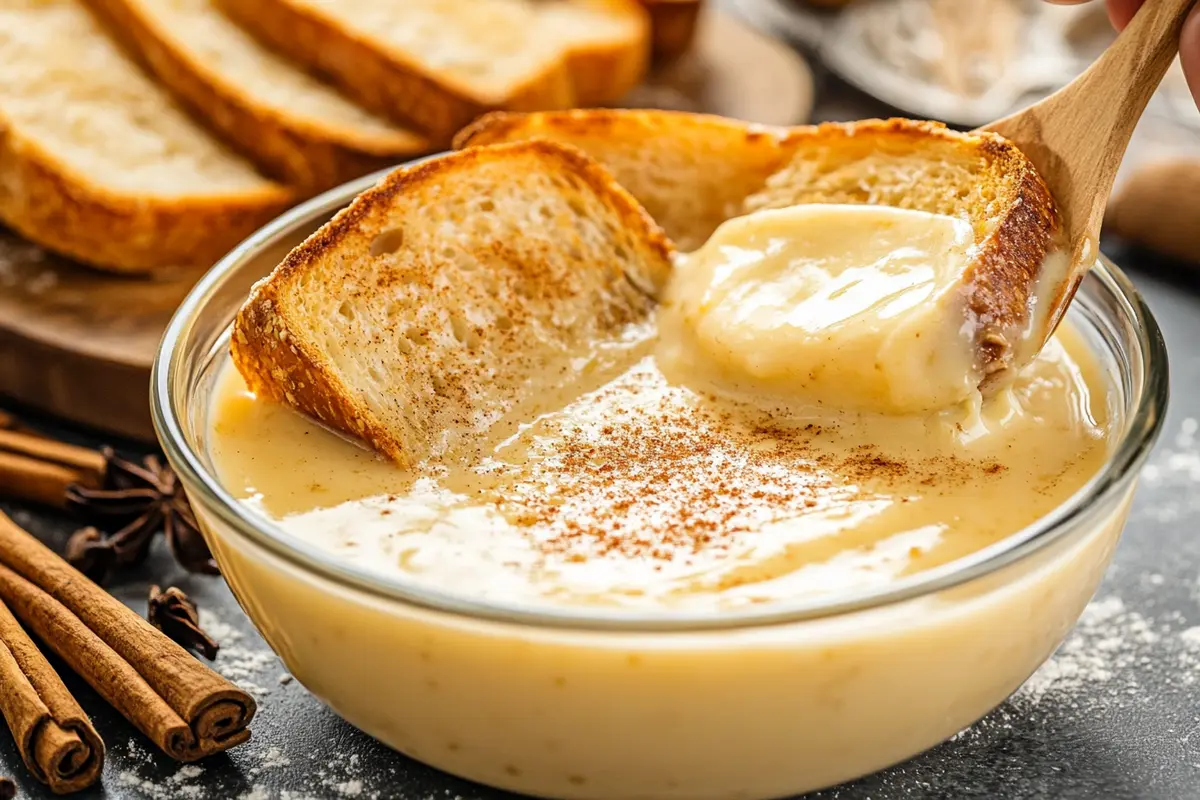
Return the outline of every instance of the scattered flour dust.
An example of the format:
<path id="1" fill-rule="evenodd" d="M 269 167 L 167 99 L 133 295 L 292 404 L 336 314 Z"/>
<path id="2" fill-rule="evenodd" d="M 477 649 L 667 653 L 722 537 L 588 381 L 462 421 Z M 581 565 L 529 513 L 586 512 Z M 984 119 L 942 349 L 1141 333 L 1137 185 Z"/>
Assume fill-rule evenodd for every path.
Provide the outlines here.
<path id="1" fill-rule="evenodd" d="M 306 775 L 306 780 L 315 787 L 306 793 L 287 790 L 274 790 L 263 784 L 257 784 L 248 791 L 239 796 L 237 800 L 342 800 L 379 800 L 383 796 L 377 791 L 371 791 L 366 787 L 367 772 L 358 754 L 339 754 L 327 759 L 322 759 L 321 764 Z M 274 747 L 263 756 L 262 767 L 290 766 L 291 762 Z M 259 770 L 252 769 L 251 774 L 257 774 Z"/>
<path id="2" fill-rule="evenodd" d="M 1157 503 L 1144 505 L 1138 509 L 1138 514 L 1148 516 L 1157 522 L 1168 523 L 1191 518 L 1200 514 L 1200 494 L 1193 490 L 1196 483 L 1200 481 L 1200 440 L 1197 436 L 1200 426 L 1196 418 L 1188 417 L 1183 420 L 1177 433 L 1170 442 L 1164 441 L 1141 473 L 1140 480 L 1147 485 L 1177 488 L 1181 491 L 1166 493 Z"/>
<path id="3" fill-rule="evenodd" d="M 199 800 L 210 796 L 209 791 L 203 784 L 202 779 L 204 772 L 202 767 L 194 765 L 181 766 L 173 775 L 165 779 L 154 781 L 143 778 L 131 770 L 121 771 L 116 777 L 116 784 L 124 788 L 134 790 L 148 800 Z"/>
<path id="4" fill-rule="evenodd" d="M 200 626 L 221 645 L 214 668 L 225 677 L 259 699 L 265 698 L 272 691 L 268 686 L 273 684 L 286 685 L 291 681 L 280 680 L 283 676 L 278 674 L 279 662 L 277 656 L 268 649 L 247 647 L 243 642 L 244 636 L 237 628 L 225 622 L 214 613 L 201 609 L 200 614 Z"/>
<path id="5" fill-rule="evenodd" d="M 1054 656 L 1021 687 L 1013 700 L 1037 703 L 1051 693 L 1057 699 L 1077 699 L 1080 694 L 1094 692 L 1096 688 L 1109 683 L 1117 675 L 1139 665 L 1143 659 L 1149 659 L 1152 648 L 1161 642 L 1165 631 L 1137 612 L 1128 610 L 1120 597 L 1111 596 L 1093 601 L 1084 611 L 1074 631 Z M 1200 638 L 1196 638 L 1197 655 L 1200 655 Z"/>
<path id="6" fill-rule="evenodd" d="M 988 729 L 1020 727 L 1027 724 L 1027 715 L 1043 704 L 1076 712 L 1085 711 L 1095 703 L 1103 706 L 1122 696 L 1132 702 L 1140 702 L 1148 692 L 1163 688 L 1184 688 L 1193 686 L 1200 678 L 1200 626 L 1183 628 L 1184 615 L 1176 610 L 1157 620 L 1128 608 L 1120 597 L 1110 595 L 1095 599 L 1085 610 L 1075 628 L 1053 657 L 1023 684 L 1007 703 L 983 720 L 954 736 L 952 740 L 977 736 Z M 1138 677 L 1154 664 L 1167 666 L 1155 672 L 1162 684 L 1153 688 L 1140 685 Z M 1143 581 L 1153 586 L 1163 582 L 1163 576 L 1152 573 L 1141 576 Z"/>
<path id="7" fill-rule="evenodd" d="M 290 766 L 292 762 L 283 753 L 278 747 L 271 747 L 263 754 L 259 755 L 256 760 L 258 762 L 248 770 L 251 776 L 259 776 L 263 771 L 278 769 Z"/>

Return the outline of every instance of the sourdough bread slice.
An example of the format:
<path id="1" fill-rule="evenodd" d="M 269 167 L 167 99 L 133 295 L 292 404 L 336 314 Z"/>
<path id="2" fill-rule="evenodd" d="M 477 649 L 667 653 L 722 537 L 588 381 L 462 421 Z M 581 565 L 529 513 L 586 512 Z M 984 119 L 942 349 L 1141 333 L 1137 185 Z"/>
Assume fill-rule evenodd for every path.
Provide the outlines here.
<path id="1" fill-rule="evenodd" d="M 574 105 L 585 107 L 615 104 L 636 87 L 646 75 L 651 52 L 651 26 L 648 12 L 635 0 L 553 0 L 537 5 L 536 10 L 543 36 L 560 44 L 566 51 L 574 95 Z"/>
<path id="2" fill-rule="evenodd" d="M 581 372 L 580 348 L 644 319 L 670 269 L 670 250 L 660 230 L 606 170 L 574 149 L 547 142 L 529 142 L 460 151 L 399 170 L 362 195 L 296 249 L 254 289 L 234 323 L 233 361 L 253 391 L 287 404 L 339 430 L 362 439 L 402 466 L 459 452 L 516 409 Z"/>
<path id="3" fill-rule="evenodd" d="M 782 146 L 788 130 L 756 126 L 719 117 L 667 111 L 579 110 L 574 111 L 521 114 L 498 112 L 486 115 L 455 137 L 457 148 L 541 138 L 576 146 L 609 168 L 621 184 L 633 194 L 682 251 L 690 251 L 702 245 L 720 223 L 740 212 L 746 197 L 763 187 L 767 178 L 784 164 L 790 151 Z"/>
<path id="4" fill-rule="evenodd" d="M 226 251 L 293 201 L 291 192 L 259 175 L 252 165 L 225 148 L 200 127 L 108 38 L 96 20 L 78 0 L 0 0 L 0 220 L 29 240 L 84 263 L 116 271 L 145 272 L 170 267 L 209 266 Z"/>
<path id="5" fill-rule="evenodd" d="M 326 75 L 366 107 L 412 125 L 436 140 L 448 140 L 457 129 L 488 109 L 530 110 L 567 107 L 574 104 L 570 72 L 562 46 L 545 35 L 539 23 L 536 2 L 506 0 L 413 0 L 382 2 L 375 0 L 340 0 L 334 4 L 317 0 L 220 0 L 224 10 L 240 24 L 276 49 Z"/>
<path id="6" fill-rule="evenodd" d="M 898 119 L 767 129 L 731 120 L 676 112 L 587 110 L 561 113 L 488 115 L 455 137 L 458 147 L 536 139 L 570 143 L 609 167 L 683 251 L 696 248 L 727 218 L 757 210 L 806 203 L 872 203 L 946 214 L 971 220 L 976 240 L 964 280 L 964 313 L 975 328 L 981 368 L 991 379 L 1010 367 L 1017 336 L 1033 321 L 1039 284 L 1060 244 L 1061 220 L 1049 190 L 1028 158 L 1011 142 L 993 133 L 959 133 L 937 123 Z"/>
<path id="7" fill-rule="evenodd" d="M 427 140 L 359 107 L 246 33 L 219 10 L 215 0 L 87 0 L 148 68 L 185 103 L 266 172 L 302 192 L 310 195 L 433 149 Z"/>

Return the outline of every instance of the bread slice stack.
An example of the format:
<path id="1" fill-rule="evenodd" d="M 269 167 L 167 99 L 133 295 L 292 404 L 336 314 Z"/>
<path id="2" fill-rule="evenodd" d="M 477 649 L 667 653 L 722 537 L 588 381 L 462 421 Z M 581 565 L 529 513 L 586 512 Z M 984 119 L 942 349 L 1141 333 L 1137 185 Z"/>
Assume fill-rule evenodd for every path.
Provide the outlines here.
<path id="1" fill-rule="evenodd" d="M 650 21 L 637 0 L 480 0 L 382 2 L 378 0 L 219 0 L 226 13 L 263 40 L 307 66 L 331 77 L 348 95 L 377 112 L 411 123 L 442 141 L 483 112 L 498 108 L 521 110 L 565 108 L 614 100 L 626 92 L 644 73 L 649 51 Z"/>
<path id="2" fill-rule="evenodd" d="M 265 0 L 0 0 L 0 223 L 39 245 L 88 265 L 125 274 L 209 266 L 242 238 L 295 202 L 342 182 L 447 146 L 452 132 L 482 110 L 554 108 L 612 101 L 639 81 L 646 70 L 649 42 L 648 16 L 637 0 L 410 0 L 341 0 L 337 3 Z"/>
<path id="3" fill-rule="evenodd" d="M 261 176 L 251 164 L 223 147 L 175 104 L 168 93 L 139 70 L 105 34 L 94 17 L 76 0 L 0 0 L 0 183 L 0 220 L 25 238 L 80 261 L 113 270 L 139 272 L 179 265 L 210 264 L 232 244 L 286 208 L 296 197 L 290 190 Z"/>
<path id="4" fill-rule="evenodd" d="M 432 150 L 432 142 L 417 133 L 372 114 L 265 46 L 223 14 L 212 0 L 90 0 L 132 53 L 203 120 L 270 175 L 308 195 Z"/>

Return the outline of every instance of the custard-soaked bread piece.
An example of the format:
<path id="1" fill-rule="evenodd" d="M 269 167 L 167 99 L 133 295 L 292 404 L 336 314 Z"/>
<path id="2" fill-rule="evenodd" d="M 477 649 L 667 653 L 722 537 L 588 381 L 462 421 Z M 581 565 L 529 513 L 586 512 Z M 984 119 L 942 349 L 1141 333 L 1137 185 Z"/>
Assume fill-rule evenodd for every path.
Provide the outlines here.
<path id="1" fill-rule="evenodd" d="M 784 145 L 793 152 L 787 165 L 773 174 L 762 189 L 744 200 L 743 212 L 813 203 L 881 204 L 965 218 L 971 222 L 976 240 L 963 276 L 964 320 L 974 328 L 979 365 L 986 376 L 984 386 L 1010 366 L 1013 358 L 1033 355 L 1015 352 L 1034 315 L 1039 280 L 1045 277 L 1052 289 L 1058 269 L 1065 269 L 1061 247 L 1062 221 L 1048 187 L 1027 157 L 1010 141 L 990 132 L 959 133 L 934 122 L 893 119 L 797 127 Z"/>
<path id="2" fill-rule="evenodd" d="M 646 317 L 670 269 L 669 245 L 653 221 L 603 168 L 576 150 L 545 141 L 465 150 L 398 170 L 361 196 L 297 248 L 255 289 L 236 319 L 232 347 L 234 362 L 251 388 L 364 440 L 402 466 L 467 446 L 509 412 L 580 370 L 579 348 Z"/>
<path id="3" fill-rule="evenodd" d="M 721 222 L 740 213 L 746 197 L 764 187 L 767 177 L 783 165 L 791 150 L 783 145 L 788 129 L 759 126 L 715 116 L 668 111 L 580 110 L 523 114 L 496 112 L 483 117 L 457 135 L 456 148 L 533 139 L 546 139 L 576 146 L 609 168 L 620 183 L 636 197 L 682 251 L 690 251 L 702 245 Z"/>
<path id="4" fill-rule="evenodd" d="M 291 192 L 259 175 L 251 164 L 225 148 L 182 111 L 170 97 L 121 52 L 79 0 L 0 0 L 0 221 L 29 240 L 85 263 L 117 271 L 142 272 L 168 267 L 209 266 L 221 255 L 292 202 Z"/>
<path id="5" fill-rule="evenodd" d="M 273 51 L 240 28 L 219 10 L 216 0 L 87 0 L 163 83 L 265 171 L 304 194 L 312 194 L 434 149 L 427 140 L 352 103 L 330 86 Z"/>

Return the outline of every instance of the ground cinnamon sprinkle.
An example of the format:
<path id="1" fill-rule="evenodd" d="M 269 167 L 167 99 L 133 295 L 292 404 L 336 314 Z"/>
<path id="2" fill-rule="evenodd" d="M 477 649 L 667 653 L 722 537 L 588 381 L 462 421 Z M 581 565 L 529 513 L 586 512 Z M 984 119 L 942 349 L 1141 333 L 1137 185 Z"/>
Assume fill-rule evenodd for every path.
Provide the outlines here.
<path id="1" fill-rule="evenodd" d="M 886 493 L 897 483 L 955 484 L 981 474 L 987 466 L 954 459 L 901 460 L 868 443 L 839 451 L 837 426 L 780 422 L 760 412 L 736 411 L 727 403 L 698 402 L 693 394 L 668 385 L 656 370 L 648 366 L 632 371 L 590 396 L 582 408 L 568 417 L 544 420 L 525 438 L 509 464 L 494 465 L 493 502 L 509 521 L 529 529 L 546 555 L 578 564 L 594 557 L 617 556 L 685 563 L 702 551 L 711 556 L 735 545 L 738 537 L 774 522 Z"/>

